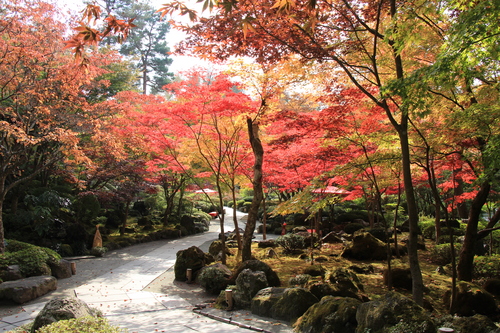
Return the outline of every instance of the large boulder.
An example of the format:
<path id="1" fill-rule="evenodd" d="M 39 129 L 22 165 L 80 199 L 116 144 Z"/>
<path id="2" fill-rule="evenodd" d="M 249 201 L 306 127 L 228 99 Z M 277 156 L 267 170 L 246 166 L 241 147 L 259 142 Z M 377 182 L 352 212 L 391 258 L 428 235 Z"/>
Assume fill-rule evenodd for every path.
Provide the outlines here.
<path id="1" fill-rule="evenodd" d="M 296 331 L 304 333 L 321 333 L 325 332 L 346 333 L 354 333 L 357 325 L 356 316 L 357 309 L 361 302 L 361 301 L 348 297 L 340 297 L 326 296 L 321 299 L 320 302 L 313 305 L 300 317 L 294 325 Z"/>
<path id="2" fill-rule="evenodd" d="M 472 316 L 476 314 L 480 314 L 488 316 L 493 316 L 499 313 L 494 297 L 482 288 L 469 282 L 459 281 L 457 284 L 456 304 L 455 313 L 459 316 L 466 316 L 464 317 Z M 448 290 L 444 296 L 444 303 L 449 307 L 451 295 L 451 290 Z"/>
<path id="3" fill-rule="evenodd" d="M 412 300 L 396 292 L 389 292 L 379 299 L 359 305 L 356 317 L 358 325 L 355 333 L 363 333 L 368 331 L 372 333 L 385 333 L 391 328 L 395 327 L 402 332 L 435 333 L 436 329 L 434 324 L 431 318 L 423 308 L 418 305 Z"/>
<path id="4" fill-rule="evenodd" d="M 63 279 L 72 277 L 72 273 L 71 264 L 68 260 L 60 259 L 59 261 L 52 263 L 49 264 L 53 276 L 54 276 L 58 279 Z"/>
<path id="5" fill-rule="evenodd" d="M 446 316 L 441 318 L 438 323 L 440 327 L 444 327 L 451 328 L 455 330 L 455 332 L 478 333 L 500 333 L 500 329 L 491 319 L 486 316 L 477 314 L 471 317 Z"/>
<path id="6" fill-rule="evenodd" d="M 277 319 L 287 321 L 293 323 L 307 311 L 311 306 L 319 301 L 310 291 L 304 288 L 288 288 L 283 294 L 283 295 L 275 304 L 271 311 L 271 317 Z"/>
<path id="7" fill-rule="evenodd" d="M 31 332 L 35 332 L 40 328 L 58 321 L 63 320 L 85 317 L 86 316 L 91 316 L 95 317 L 101 315 L 100 312 L 89 307 L 86 303 L 79 299 L 74 297 L 54 299 L 48 302 L 36 317 L 33 323 Z"/>
<path id="8" fill-rule="evenodd" d="M 246 269 L 249 269 L 253 271 L 261 271 L 265 273 L 268 284 L 271 287 L 281 287 L 281 282 L 276 272 L 273 271 L 271 267 L 267 264 L 259 260 L 248 260 L 241 263 L 236 270 L 233 275 L 232 280 L 235 281 L 241 272 Z"/>
<path id="9" fill-rule="evenodd" d="M 183 250 L 177 252 L 176 257 L 176 261 L 174 266 L 175 280 L 185 282 L 187 279 L 186 272 L 188 268 L 192 269 L 193 277 L 195 277 L 199 270 L 203 267 L 213 262 L 213 258 L 209 255 L 204 253 L 201 249 L 195 246 L 190 247 L 190 248 Z"/>
<path id="10" fill-rule="evenodd" d="M 226 266 L 220 263 L 216 263 L 209 266 L 206 266 L 201 269 L 197 277 L 197 280 L 200 284 L 207 292 L 212 294 L 217 295 L 228 286 L 230 278 L 232 274 L 231 270 Z"/>
<path id="11" fill-rule="evenodd" d="M 236 280 L 236 289 L 233 293 L 234 302 L 236 307 L 241 308 L 247 309 L 251 308 L 251 303 L 253 298 L 260 290 L 269 287 L 268 282 L 265 273 L 262 271 L 253 271 L 249 269 L 244 269 L 238 276 Z"/>
<path id="12" fill-rule="evenodd" d="M 355 232 L 352 240 L 344 249 L 341 255 L 342 257 L 355 259 L 358 260 L 385 260 L 387 257 L 387 249 L 386 244 L 367 232 L 361 230 Z"/>
<path id="13" fill-rule="evenodd" d="M 49 292 L 57 289 L 57 279 L 52 276 L 35 276 L 13 281 L 8 281 L 0 284 L 0 299 L 11 300 L 17 303 L 22 304 L 37 298 L 46 294 Z"/>
<path id="14" fill-rule="evenodd" d="M 252 299 L 251 304 L 251 312 L 256 315 L 263 316 L 269 316 L 277 301 L 282 297 L 284 292 L 285 292 L 286 288 L 278 287 L 269 287 L 260 290 Z"/>

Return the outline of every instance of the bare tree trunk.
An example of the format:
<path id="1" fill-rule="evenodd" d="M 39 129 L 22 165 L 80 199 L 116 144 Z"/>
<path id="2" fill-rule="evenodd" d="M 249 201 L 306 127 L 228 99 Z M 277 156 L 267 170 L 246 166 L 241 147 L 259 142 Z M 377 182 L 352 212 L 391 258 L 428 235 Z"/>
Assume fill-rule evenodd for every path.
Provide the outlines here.
<path id="1" fill-rule="evenodd" d="M 460 252 L 458 265 L 457 269 L 458 273 L 458 279 L 464 281 L 472 281 L 473 264 L 476 241 L 478 236 L 478 224 L 482 208 L 486 201 L 490 191 L 491 186 L 489 181 L 485 181 L 473 200 L 469 212 L 469 219 L 467 224 L 465 236 L 461 251 Z"/>
<path id="2" fill-rule="evenodd" d="M 253 170 L 254 173 L 252 182 L 254 193 L 253 199 L 248 214 L 248 219 L 243 237 L 242 260 L 244 261 L 252 259 L 251 250 L 251 243 L 256 224 L 258 214 L 258 210 L 261 202 L 263 200 L 262 177 L 262 168 L 264 151 L 258 135 L 259 129 L 258 124 L 253 122 L 249 117 L 247 121 L 249 137 L 255 159 Z"/>

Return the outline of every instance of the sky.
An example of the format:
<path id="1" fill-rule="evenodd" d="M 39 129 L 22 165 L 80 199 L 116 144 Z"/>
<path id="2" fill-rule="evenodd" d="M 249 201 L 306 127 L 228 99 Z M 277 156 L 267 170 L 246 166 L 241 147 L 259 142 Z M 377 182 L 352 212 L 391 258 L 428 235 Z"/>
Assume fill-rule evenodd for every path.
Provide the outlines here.
<path id="1" fill-rule="evenodd" d="M 193 57 L 174 55 L 172 53 L 171 57 L 173 61 L 171 66 L 169 67 L 169 71 L 175 74 L 185 71 L 193 67 L 211 67 L 210 63 L 201 59 Z M 181 41 L 185 38 L 185 34 L 183 32 L 176 30 L 173 27 L 167 35 L 167 44 L 173 52 L 175 45 Z M 77 13 L 83 9 L 83 0 L 76 1 L 58 0 L 54 0 L 61 8 L 70 10 L 71 11 Z M 152 0 L 151 2 L 155 8 L 159 9 L 162 5 L 169 0 Z"/>

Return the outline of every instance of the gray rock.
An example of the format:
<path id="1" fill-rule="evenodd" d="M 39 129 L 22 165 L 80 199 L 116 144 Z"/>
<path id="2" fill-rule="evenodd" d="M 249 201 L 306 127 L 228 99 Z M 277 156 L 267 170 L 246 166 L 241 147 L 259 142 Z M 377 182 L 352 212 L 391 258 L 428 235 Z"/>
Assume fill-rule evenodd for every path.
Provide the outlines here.
<path id="1" fill-rule="evenodd" d="M 0 274 L 0 278 L 4 281 L 13 281 L 18 280 L 23 278 L 25 277 L 21 274 L 19 265 L 11 265 L 6 267 L 6 269 L 1 271 Z"/>
<path id="2" fill-rule="evenodd" d="M 357 325 L 356 316 L 357 309 L 361 302 L 361 301 L 348 297 L 341 297 L 325 296 L 320 301 L 320 302 L 313 305 L 300 317 L 294 325 L 296 331 L 306 333 L 321 333 L 325 332 L 346 333 L 354 333 Z"/>
<path id="3" fill-rule="evenodd" d="M 253 298 L 260 290 L 269 287 L 268 282 L 265 273 L 261 271 L 253 271 L 249 269 L 244 269 L 238 276 L 236 280 L 236 289 L 233 294 L 234 299 L 236 307 L 241 308 L 247 309 L 251 307 L 251 302 Z"/>
<path id="4" fill-rule="evenodd" d="M 0 284 L 0 299 L 12 300 L 17 303 L 22 304 L 46 294 L 51 291 L 57 289 L 57 279 L 52 276 L 36 276 L 13 281 L 8 281 Z"/>
<path id="5" fill-rule="evenodd" d="M 50 264 L 51 272 L 52 270 L 52 275 L 56 277 L 57 279 L 61 279 L 70 278 L 72 275 L 71 263 L 68 260 L 62 259 L 57 262 L 58 263 Z"/>
<path id="6" fill-rule="evenodd" d="M 383 333 L 388 332 L 389 328 L 393 329 L 397 328 L 400 332 L 435 333 L 437 330 L 431 318 L 426 311 L 412 300 L 396 292 L 389 292 L 377 300 L 363 303 L 359 306 L 356 314 L 356 318 L 358 325 L 356 329 L 356 333 L 363 333 L 367 331 L 374 333 Z"/>
<path id="7" fill-rule="evenodd" d="M 287 288 L 284 293 L 282 297 L 278 300 L 272 309 L 271 313 L 271 317 L 277 319 L 287 321 L 293 323 L 307 311 L 311 306 L 319 301 L 310 291 L 304 288 Z"/>
<path id="8" fill-rule="evenodd" d="M 102 315 L 100 312 L 91 308 L 84 302 L 74 297 L 69 297 L 65 298 L 55 299 L 48 302 L 36 317 L 33 324 L 32 331 L 33 333 L 40 328 L 58 321 L 79 318 L 87 316 L 92 316 L 94 317 Z"/>

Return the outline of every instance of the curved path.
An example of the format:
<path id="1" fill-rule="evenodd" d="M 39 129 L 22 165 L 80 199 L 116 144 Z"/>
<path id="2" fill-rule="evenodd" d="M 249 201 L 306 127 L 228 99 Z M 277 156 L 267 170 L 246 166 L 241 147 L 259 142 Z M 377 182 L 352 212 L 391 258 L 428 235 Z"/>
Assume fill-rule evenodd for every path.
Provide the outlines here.
<path id="1" fill-rule="evenodd" d="M 0 332 L 10 330 L 32 320 L 48 300 L 63 296 L 76 296 L 92 306 L 101 310 L 111 323 L 127 329 L 129 333 L 142 332 L 208 332 L 212 333 L 225 332 L 249 332 L 249 328 L 258 331 L 282 333 L 291 332 L 290 327 L 282 323 L 254 316 L 247 311 L 224 311 L 207 308 L 194 313 L 195 305 L 203 303 L 214 297 L 206 294 L 198 285 L 174 282 L 173 268 L 177 252 L 194 245 L 206 251 L 210 243 L 217 238 L 220 231 L 218 220 L 213 220 L 208 232 L 178 239 L 139 244 L 118 250 L 109 252 L 102 258 L 84 259 L 77 260 L 77 273 L 70 278 L 59 280 L 57 290 L 22 306 L 17 306 L 10 304 L 0 304 Z M 232 230 L 232 210 L 227 209 L 225 229 Z M 243 222 L 245 215 L 238 212 L 238 219 Z"/>

